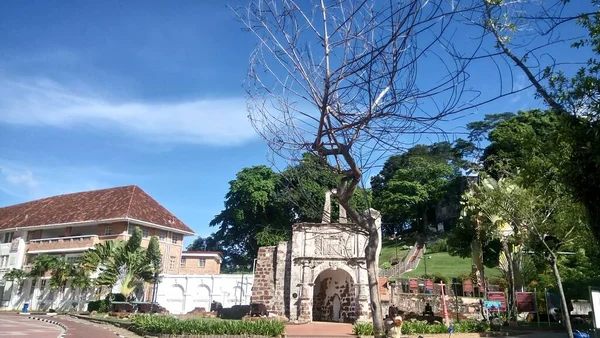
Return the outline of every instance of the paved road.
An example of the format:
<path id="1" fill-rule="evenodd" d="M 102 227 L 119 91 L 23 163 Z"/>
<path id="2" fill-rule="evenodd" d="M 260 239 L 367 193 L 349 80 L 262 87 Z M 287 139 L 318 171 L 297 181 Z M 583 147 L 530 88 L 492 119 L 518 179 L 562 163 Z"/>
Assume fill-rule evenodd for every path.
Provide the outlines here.
<path id="1" fill-rule="evenodd" d="M 57 326 L 52 324 L 30 319 L 26 315 L 8 314 L 2 314 L 0 317 L 0 337 L 39 338 L 56 338 L 64 331 Z"/>

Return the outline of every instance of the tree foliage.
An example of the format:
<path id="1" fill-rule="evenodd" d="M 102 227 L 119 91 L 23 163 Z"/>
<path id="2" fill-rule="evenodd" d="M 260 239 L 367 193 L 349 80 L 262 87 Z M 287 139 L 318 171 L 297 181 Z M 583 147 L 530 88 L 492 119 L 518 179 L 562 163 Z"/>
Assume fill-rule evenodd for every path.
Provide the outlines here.
<path id="1" fill-rule="evenodd" d="M 159 271 L 160 264 L 156 264 L 163 259 L 157 251 L 151 247 L 151 250 L 141 247 L 142 231 L 137 225 L 128 241 L 108 241 L 96 244 L 93 249 L 86 251 L 82 259 L 82 264 L 88 271 L 98 271 L 98 277 L 94 280 L 97 285 L 107 286 L 112 288 L 116 285 L 120 285 L 121 293 L 127 297 L 131 295 L 137 288 L 143 286 L 143 283 L 154 281 L 155 273 Z"/>
<path id="2" fill-rule="evenodd" d="M 279 173 L 266 166 L 262 165 L 242 169 L 230 183 L 230 188 L 225 197 L 224 209 L 209 224 L 219 228 L 210 237 L 196 239 L 187 250 L 219 250 L 225 253 L 224 271 L 247 269 L 255 258 L 259 247 L 273 245 L 290 239 L 292 223 L 301 222 L 322 222 L 325 192 L 335 187 L 340 176 L 333 173 L 314 155 L 306 153 L 298 164 L 290 166 Z M 352 198 L 351 203 L 361 210 L 366 210 L 370 199 L 370 191 L 360 190 L 356 197 Z M 337 203 L 332 210 L 332 219 L 338 218 Z"/>
<path id="3" fill-rule="evenodd" d="M 391 156 L 385 163 L 379 175 L 372 178 L 371 182 L 374 198 L 374 207 L 382 212 L 383 222 L 395 224 L 395 232 L 402 229 L 408 223 L 415 229 L 425 231 L 428 225 L 437 224 L 436 215 L 436 208 L 443 200 L 451 208 L 457 204 L 461 188 L 461 174 L 460 170 L 465 164 L 460 150 L 455 148 L 449 142 L 441 142 L 430 145 L 417 145 L 411 148 L 403 154 Z"/>

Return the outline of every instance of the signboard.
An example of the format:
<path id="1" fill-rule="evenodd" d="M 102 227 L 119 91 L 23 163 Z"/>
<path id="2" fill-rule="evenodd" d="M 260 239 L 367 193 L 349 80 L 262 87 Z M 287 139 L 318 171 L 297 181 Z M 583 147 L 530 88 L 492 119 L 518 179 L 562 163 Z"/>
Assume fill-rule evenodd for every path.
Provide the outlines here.
<path id="1" fill-rule="evenodd" d="M 535 307 L 535 297 L 534 293 L 530 292 L 517 292 L 515 293 L 516 297 L 516 301 L 517 309 L 520 312 L 537 312 L 537 309 Z"/>
<path id="2" fill-rule="evenodd" d="M 505 296 L 504 292 L 488 292 L 488 300 L 494 302 L 500 302 L 500 311 L 506 311 L 506 303 Z"/>
<path id="3" fill-rule="evenodd" d="M 474 293 L 474 289 L 473 282 L 470 280 L 464 280 L 463 283 L 463 293 Z"/>
<path id="4" fill-rule="evenodd" d="M 500 309 L 502 305 L 500 301 L 485 301 L 484 303 L 484 307 L 491 310 L 498 310 Z"/>
<path id="5" fill-rule="evenodd" d="M 412 291 L 418 291 L 418 280 L 416 279 L 409 279 L 409 289 Z"/>
<path id="6" fill-rule="evenodd" d="M 425 283 L 425 289 L 428 290 L 433 290 L 434 286 L 434 281 L 430 279 L 427 279 Z"/>

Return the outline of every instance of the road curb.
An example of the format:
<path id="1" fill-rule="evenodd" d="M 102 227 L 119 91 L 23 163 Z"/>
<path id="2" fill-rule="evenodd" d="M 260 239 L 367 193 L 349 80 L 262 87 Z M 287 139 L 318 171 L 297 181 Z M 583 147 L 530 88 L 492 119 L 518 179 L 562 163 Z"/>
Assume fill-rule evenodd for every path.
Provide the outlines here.
<path id="1" fill-rule="evenodd" d="M 60 322 L 54 320 L 43 318 L 31 316 L 30 316 L 27 318 L 34 320 L 42 321 L 48 323 L 55 325 L 61 328 L 64 331 L 57 337 L 59 338 L 64 338 L 68 330 L 68 326 Z"/>

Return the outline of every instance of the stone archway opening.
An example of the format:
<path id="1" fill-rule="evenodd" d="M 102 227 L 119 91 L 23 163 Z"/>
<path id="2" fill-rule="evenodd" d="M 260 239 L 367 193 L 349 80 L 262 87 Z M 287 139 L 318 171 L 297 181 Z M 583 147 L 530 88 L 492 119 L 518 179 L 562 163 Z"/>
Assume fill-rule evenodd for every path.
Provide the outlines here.
<path id="1" fill-rule="evenodd" d="M 313 292 L 313 300 L 312 309 L 313 321 L 340 322 L 354 322 L 356 318 L 356 302 L 354 281 L 352 276 L 346 271 L 342 269 L 326 269 L 320 273 L 314 281 Z"/>

